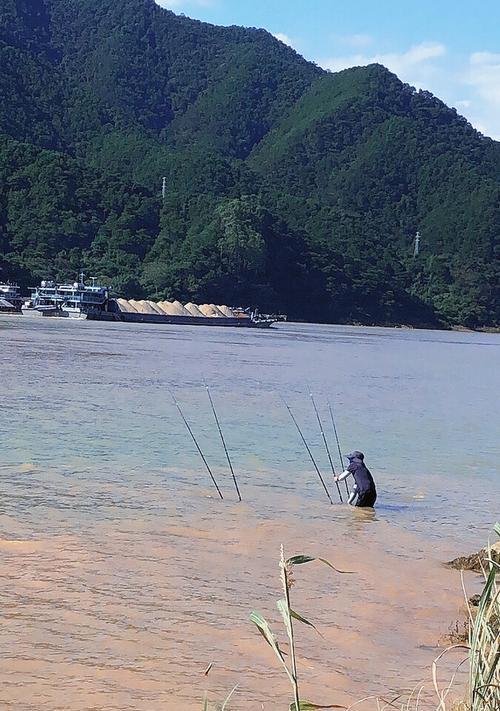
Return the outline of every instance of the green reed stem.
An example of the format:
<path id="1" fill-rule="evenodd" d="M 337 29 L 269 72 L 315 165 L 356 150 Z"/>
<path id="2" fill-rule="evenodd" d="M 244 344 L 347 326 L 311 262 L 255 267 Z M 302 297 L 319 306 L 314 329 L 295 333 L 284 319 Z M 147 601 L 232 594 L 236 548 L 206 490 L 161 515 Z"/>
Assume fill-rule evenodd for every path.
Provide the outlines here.
<path id="1" fill-rule="evenodd" d="M 300 711 L 300 700 L 297 668 L 295 643 L 292 612 L 291 611 L 290 595 L 291 581 L 289 577 L 286 563 L 284 555 L 284 549 L 282 544 L 281 549 L 281 559 L 280 563 L 282 571 L 282 580 L 286 604 L 286 608 L 287 622 L 286 626 L 289 639 L 290 649 L 292 682 L 295 706 L 296 710 Z"/>

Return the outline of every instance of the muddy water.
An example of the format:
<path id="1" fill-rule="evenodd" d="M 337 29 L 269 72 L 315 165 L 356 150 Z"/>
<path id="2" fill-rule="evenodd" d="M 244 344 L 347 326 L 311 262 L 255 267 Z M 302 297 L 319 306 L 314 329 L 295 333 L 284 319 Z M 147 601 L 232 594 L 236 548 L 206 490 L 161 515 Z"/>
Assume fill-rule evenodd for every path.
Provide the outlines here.
<path id="1" fill-rule="evenodd" d="M 315 622 L 322 636 L 305 627 L 299 630 L 298 648 L 304 697 L 323 703 L 349 703 L 366 695 L 394 693 L 430 679 L 430 664 L 462 601 L 458 574 L 442 567 L 441 560 L 481 545 L 500 509 L 497 439 L 500 421 L 493 399 L 499 387 L 499 336 L 282 325 L 272 333 L 183 328 L 142 327 L 54 321 L 26 322 L 21 318 L 1 318 L 2 458 L 0 466 L 0 650 L 0 706 L 9 710 L 200 710 L 204 689 L 214 701 L 238 683 L 232 709 L 287 708 L 288 690 L 271 652 L 247 621 L 251 609 L 260 609 L 280 631 L 275 601 L 280 596 L 278 561 L 281 542 L 289 554 L 321 555 L 352 574 L 339 575 L 315 562 L 297 569 L 292 597 L 295 608 Z M 356 511 L 327 501 L 278 394 L 286 394 L 326 476 L 328 464 L 311 411 L 308 391 L 312 389 L 327 427 L 327 397 L 334 400 L 343 447 L 364 449 L 379 484 L 380 503 L 375 514 Z M 217 498 L 167 392 L 174 388 L 225 493 L 224 503 Z M 202 379 L 210 382 L 245 501 L 238 505 L 216 433 Z"/>

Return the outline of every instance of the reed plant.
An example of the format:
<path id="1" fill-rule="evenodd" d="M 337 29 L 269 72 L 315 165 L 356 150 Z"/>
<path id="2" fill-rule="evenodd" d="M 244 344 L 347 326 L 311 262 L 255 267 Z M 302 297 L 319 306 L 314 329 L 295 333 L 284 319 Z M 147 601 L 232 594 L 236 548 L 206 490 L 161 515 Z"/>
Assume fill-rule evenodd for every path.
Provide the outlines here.
<path id="1" fill-rule="evenodd" d="M 288 640 L 289 655 L 283 651 L 267 620 L 259 613 L 255 611 L 251 613 L 250 618 L 271 648 L 288 677 L 292 690 L 293 700 L 289 707 L 289 711 L 312 711 L 316 709 L 346 708 L 337 704 L 321 705 L 300 699 L 294 621 L 301 623 L 316 629 L 315 625 L 293 609 L 291 603 L 291 590 L 295 582 L 293 574 L 295 566 L 312 562 L 316 560 L 328 566 L 337 572 L 344 574 L 348 571 L 340 571 L 325 559 L 302 555 L 296 555 L 286 559 L 282 544 L 280 559 L 280 577 L 284 596 L 277 601 L 277 607 L 281 615 Z M 287 662 L 286 656 L 289 656 L 289 662 Z"/>
<path id="2" fill-rule="evenodd" d="M 487 554 L 482 565 L 482 571 L 484 578 L 484 585 L 476 610 L 471 606 L 465 587 L 462 574 L 462 583 L 468 611 L 468 644 L 455 644 L 443 651 L 433 663 L 432 672 L 434 688 L 438 697 L 438 705 L 436 711 L 500 711 L 500 586 L 499 582 L 500 566 L 498 557 L 494 555 L 493 548 L 489 545 L 486 550 Z M 467 656 L 459 665 L 468 664 L 468 681 L 465 700 L 459 704 L 448 701 L 455 677 L 454 675 L 443 691 L 438 684 L 438 667 L 440 659 L 451 650 L 466 648 Z M 500 525 L 498 522 L 493 529 L 500 538 Z"/>
<path id="3" fill-rule="evenodd" d="M 493 553 L 493 549 L 489 545 L 487 559 L 483 567 L 485 582 L 476 612 L 474 616 L 468 601 L 469 627 L 469 676 L 467 705 L 470 711 L 500 711 L 500 586 L 499 581 L 500 565 Z M 500 524 L 496 523 L 495 531 L 500 538 Z"/>

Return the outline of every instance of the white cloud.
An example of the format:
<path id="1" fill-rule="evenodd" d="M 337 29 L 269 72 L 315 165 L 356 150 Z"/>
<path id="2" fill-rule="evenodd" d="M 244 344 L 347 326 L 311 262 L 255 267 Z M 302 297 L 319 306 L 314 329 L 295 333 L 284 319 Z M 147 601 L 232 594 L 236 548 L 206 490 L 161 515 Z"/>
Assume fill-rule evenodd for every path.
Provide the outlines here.
<path id="1" fill-rule="evenodd" d="M 385 53 L 366 55 L 361 53 L 343 56 L 337 56 L 317 62 L 323 67 L 332 71 L 338 71 L 347 67 L 367 65 L 373 63 L 380 63 L 396 74 L 404 81 L 408 82 L 420 88 L 426 88 L 430 77 L 436 71 L 437 67 L 433 61 L 442 57 L 446 54 L 446 48 L 443 44 L 436 42 L 423 42 L 400 53 Z"/>
<path id="2" fill-rule="evenodd" d="M 462 108 L 466 109 L 470 107 L 471 105 L 471 101 L 469 100 L 459 100 L 455 102 L 455 107 L 458 108 Z"/>
<path id="3" fill-rule="evenodd" d="M 481 132 L 500 141 L 500 54 L 484 51 L 470 54 L 468 65 L 463 80 L 473 94 L 468 115 L 471 121 Z"/>
<path id="4" fill-rule="evenodd" d="M 173 11 L 180 11 L 188 8 L 189 7 L 193 8 L 200 7 L 208 7 L 214 4 L 214 0 L 155 0 L 160 6 Z"/>
<path id="5" fill-rule="evenodd" d="M 467 81 L 479 94 L 487 103 L 498 109 L 500 108 L 500 54 L 488 52 L 476 52 L 471 55 L 469 59 L 469 70 L 467 74 Z"/>
<path id="6" fill-rule="evenodd" d="M 291 47 L 293 46 L 293 42 L 291 38 L 287 35 L 284 33 L 277 32 L 279 33 L 273 33 L 273 36 L 280 41 L 285 44 Z"/>
<path id="7" fill-rule="evenodd" d="M 340 38 L 342 43 L 351 47 L 358 49 L 364 48 L 368 46 L 373 43 L 373 38 L 370 34 L 359 33 L 358 34 L 346 35 Z"/>

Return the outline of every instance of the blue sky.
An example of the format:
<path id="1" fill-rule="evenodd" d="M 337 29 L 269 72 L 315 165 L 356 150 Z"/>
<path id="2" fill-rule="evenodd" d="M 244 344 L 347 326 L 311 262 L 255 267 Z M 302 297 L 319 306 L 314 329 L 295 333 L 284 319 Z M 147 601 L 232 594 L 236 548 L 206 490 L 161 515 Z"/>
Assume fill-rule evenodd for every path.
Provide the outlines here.
<path id="1" fill-rule="evenodd" d="M 500 0 L 398 0 L 213 0 L 156 0 L 163 6 L 194 18 L 217 24 L 263 27 L 291 46 L 306 58 L 334 71 L 347 67 L 378 61 L 393 71 L 403 80 L 417 87 L 429 90 L 462 113 L 484 134 L 500 140 Z"/>

